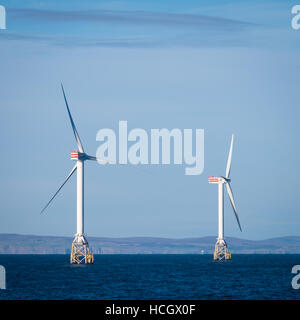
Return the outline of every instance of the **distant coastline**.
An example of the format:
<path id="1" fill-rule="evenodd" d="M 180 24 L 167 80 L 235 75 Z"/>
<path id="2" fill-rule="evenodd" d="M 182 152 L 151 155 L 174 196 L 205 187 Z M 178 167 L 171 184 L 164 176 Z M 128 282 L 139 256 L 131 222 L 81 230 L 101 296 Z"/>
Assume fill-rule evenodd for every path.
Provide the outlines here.
<path id="1" fill-rule="evenodd" d="M 104 238 L 106 237 L 89 237 L 90 246 L 95 254 L 212 254 L 214 249 L 215 236 L 206 236 L 208 237 L 191 238 L 175 239 L 152 237 Z M 27 235 L 15 234 L 0 234 L 0 254 L 69 254 L 73 237 L 48 236 Z M 288 236 L 261 240 L 247 240 L 238 238 L 226 237 L 231 253 L 244 254 L 300 254 L 300 236 Z"/>

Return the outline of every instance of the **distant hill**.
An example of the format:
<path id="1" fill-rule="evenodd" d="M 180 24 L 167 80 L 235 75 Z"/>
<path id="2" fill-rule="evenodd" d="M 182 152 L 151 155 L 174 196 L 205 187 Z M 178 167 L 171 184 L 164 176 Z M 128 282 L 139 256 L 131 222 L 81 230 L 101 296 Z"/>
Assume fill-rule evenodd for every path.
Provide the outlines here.
<path id="1" fill-rule="evenodd" d="M 216 237 L 210 236 L 208 237 L 175 239 L 148 237 L 112 238 L 88 237 L 89 243 L 94 253 L 113 254 L 190 254 L 213 253 Z M 70 253 L 71 245 L 73 238 L 69 237 L 45 236 L 10 234 L 0 234 L 0 254 L 63 254 Z M 228 237 L 226 238 L 229 248 L 232 253 L 241 253 L 245 254 L 264 253 L 276 254 L 295 253 L 300 254 L 300 237 L 296 236 L 283 237 L 261 240 L 248 240 Z"/>

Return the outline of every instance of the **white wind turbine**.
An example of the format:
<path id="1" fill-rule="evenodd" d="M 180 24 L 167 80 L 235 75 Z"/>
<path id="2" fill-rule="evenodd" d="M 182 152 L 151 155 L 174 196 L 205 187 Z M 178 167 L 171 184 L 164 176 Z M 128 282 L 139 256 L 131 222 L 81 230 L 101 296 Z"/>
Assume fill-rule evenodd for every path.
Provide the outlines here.
<path id="1" fill-rule="evenodd" d="M 214 184 L 218 184 L 218 237 L 215 246 L 214 256 L 214 260 L 223 260 L 223 259 L 227 260 L 231 259 L 231 255 L 228 250 L 226 242 L 224 236 L 224 192 L 223 185 L 225 184 L 228 195 L 239 227 L 240 231 L 242 231 L 232 191 L 230 183 L 231 179 L 229 179 L 231 166 L 234 135 L 232 135 L 231 143 L 227 163 L 225 177 L 222 176 L 218 177 L 209 177 L 208 182 Z"/>
<path id="2" fill-rule="evenodd" d="M 77 144 L 79 150 L 71 151 L 71 159 L 76 161 L 75 165 L 65 180 L 40 213 L 43 213 L 55 197 L 59 192 L 75 171 L 77 170 L 77 231 L 73 240 L 71 253 L 70 262 L 74 264 L 85 263 L 93 263 L 94 259 L 93 255 L 90 251 L 88 242 L 85 237 L 84 232 L 84 161 L 88 160 L 101 161 L 95 157 L 87 155 L 84 151 L 82 144 L 73 120 L 70 111 L 63 86 L 61 85 L 66 107 Z"/>

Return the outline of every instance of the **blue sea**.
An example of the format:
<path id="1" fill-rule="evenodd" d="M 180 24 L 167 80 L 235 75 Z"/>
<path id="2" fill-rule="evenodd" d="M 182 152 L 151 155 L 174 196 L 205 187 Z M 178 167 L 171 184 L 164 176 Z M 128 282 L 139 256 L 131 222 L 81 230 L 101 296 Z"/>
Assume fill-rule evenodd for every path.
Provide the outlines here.
<path id="1" fill-rule="evenodd" d="M 260 299 L 300 299 L 300 290 L 292 289 L 291 282 L 294 276 L 291 272 L 292 267 L 300 263 L 300 255 L 232 255 L 232 260 L 224 262 L 214 262 L 211 255 L 96 255 L 94 265 L 69 265 L 69 255 L 0 255 L 0 264 L 6 268 L 6 290 L 0 290 L 0 299 L 121 299 Z"/>

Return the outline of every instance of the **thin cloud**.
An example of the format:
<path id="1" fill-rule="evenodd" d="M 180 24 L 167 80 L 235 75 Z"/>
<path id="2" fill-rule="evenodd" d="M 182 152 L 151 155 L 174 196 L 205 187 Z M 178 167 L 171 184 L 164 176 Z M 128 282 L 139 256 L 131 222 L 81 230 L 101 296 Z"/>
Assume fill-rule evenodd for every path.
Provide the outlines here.
<path id="1" fill-rule="evenodd" d="M 67 37 L 42 35 L 38 36 L 31 34 L 5 33 L 0 33 L 0 40 L 13 41 L 18 41 L 37 42 L 44 43 L 67 48 L 70 47 L 111 47 L 134 48 L 159 48 L 182 47 L 192 47 L 196 48 L 205 47 L 239 47 L 250 46 L 247 40 L 242 37 L 229 36 L 225 37 L 211 37 L 189 34 L 170 37 L 97 37 L 93 38 L 81 37 Z"/>
<path id="2" fill-rule="evenodd" d="M 110 47 L 143 48 L 176 47 L 197 47 L 242 46 L 247 45 L 247 38 L 245 36 L 247 29 L 256 27 L 255 25 L 247 22 L 222 18 L 199 15 L 189 14 L 136 11 L 105 11 L 101 10 L 91 11 L 61 11 L 33 9 L 17 9 L 15 8 L 8 11 L 12 18 L 19 22 L 22 20 L 30 21 L 32 24 L 27 25 L 27 33 L 10 32 L 0 33 L 0 39 L 5 40 L 15 40 L 37 42 L 44 42 L 63 47 L 81 46 L 92 47 Z M 81 31 L 81 25 L 88 22 L 109 24 L 123 26 L 125 25 L 148 26 L 152 27 L 148 30 L 148 35 L 126 35 L 123 28 L 122 36 L 111 36 L 108 31 L 106 36 L 97 35 L 97 29 L 87 34 Z M 69 34 L 62 34 L 63 27 L 55 28 L 53 30 L 47 26 L 47 32 L 43 34 L 36 30 L 36 24 L 41 25 L 41 21 L 57 25 L 57 23 L 69 23 L 75 26 Z M 162 27 L 166 27 L 168 34 L 164 36 L 157 28 L 155 32 L 153 26 Z M 137 34 L 141 30 L 147 30 L 142 28 L 137 28 Z M 32 31 L 29 30 L 32 25 Z"/>
<path id="3" fill-rule="evenodd" d="M 229 29 L 249 26 L 254 24 L 248 22 L 236 20 L 217 17 L 194 14 L 166 13 L 162 12 L 130 11 L 111 11 L 101 10 L 69 11 L 47 10 L 34 9 L 16 8 L 11 8 L 8 11 L 12 18 L 28 20 L 33 21 L 56 22 L 66 23 L 71 22 L 89 22 L 106 23 L 121 24 L 142 25 L 146 25 L 190 27 L 231 28 Z"/>

